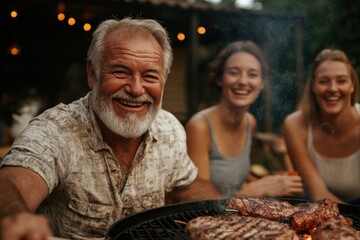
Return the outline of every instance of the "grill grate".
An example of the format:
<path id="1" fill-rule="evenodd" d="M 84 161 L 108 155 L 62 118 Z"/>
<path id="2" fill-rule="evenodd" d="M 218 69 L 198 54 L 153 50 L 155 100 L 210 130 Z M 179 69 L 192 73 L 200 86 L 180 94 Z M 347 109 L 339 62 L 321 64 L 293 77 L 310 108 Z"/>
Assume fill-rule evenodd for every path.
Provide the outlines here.
<path id="1" fill-rule="evenodd" d="M 340 213 L 345 216 L 350 218 L 353 219 L 353 227 L 359 231 L 360 231 L 360 206 L 350 205 L 349 206 L 347 205 L 340 204 L 339 207 Z"/>
<path id="2" fill-rule="evenodd" d="M 128 217 L 117 222 L 111 226 L 106 236 L 106 240 L 120 240 L 124 239 L 143 240 L 189 240 L 189 236 L 185 231 L 185 225 L 180 223 L 181 222 L 185 223 L 196 217 L 203 216 L 213 216 L 220 215 L 225 213 L 225 199 L 219 200 L 210 200 L 179 204 L 153 209 Z M 360 207 L 356 206 L 340 204 L 339 207 L 340 213 L 345 216 L 353 219 L 353 227 L 360 231 Z M 292 203 L 298 203 L 299 200 L 286 200 Z"/>
<path id="3" fill-rule="evenodd" d="M 133 226 L 114 236 L 107 238 L 108 240 L 112 239 L 113 240 L 128 239 L 139 240 L 144 239 L 149 240 L 147 239 L 176 240 L 188 240 L 189 238 L 188 234 L 185 231 L 185 225 L 178 222 L 183 222 L 185 223 L 196 217 L 201 216 L 214 216 L 219 215 L 224 213 L 224 210 L 211 210 L 195 211 L 197 210 L 174 214 L 171 214 L 167 216 L 159 217 L 141 223 Z"/>

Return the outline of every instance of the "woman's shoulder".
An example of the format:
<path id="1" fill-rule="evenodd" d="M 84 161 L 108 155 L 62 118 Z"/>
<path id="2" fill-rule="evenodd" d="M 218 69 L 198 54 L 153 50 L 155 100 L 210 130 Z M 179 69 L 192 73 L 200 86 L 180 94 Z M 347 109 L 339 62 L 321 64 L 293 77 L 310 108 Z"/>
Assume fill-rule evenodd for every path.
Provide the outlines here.
<path id="1" fill-rule="evenodd" d="M 187 122 L 185 126 L 188 132 L 189 130 L 193 131 L 195 130 L 200 131 L 207 131 L 209 127 L 210 116 L 214 110 L 213 108 L 206 108 L 194 114 Z"/>
<path id="2" fill-rule="evenodd" d="M 295 124 L 297 125 L 304 124 L 305 121 L 304 116 L 304 115 L 301 110 L 298 110 L 294 112 L 289 114 L 290 115 L 287 115 L 284 121 L 285 124 Z"/>
<path id="3" fill-rule="evenodd" d="M 285 118 L 283 126 L 285 131 L 296 131 L 298 132 L 304 130 L 302 131 L 306 131 L 308 127 L 308 124 L 304 117 L 304 115 L 301 110 L 298 110 L 290 114 Z"/>
<path id="4" fill-rule="evenodd" d="M 193 115 L 191 117 L 188 121 L 187 124 L 203 124 L 208 122 L 206 121 L 210 121 L 210 118 L 211 120 L 213 114 L 214 114 L 216 110 L 214 107 L 210 107 L 208 108 L 207 108 L 197 112 Z"/>
<path id="5" fill-rule="evenodd" d="M 256 117 L 250 112 L 246 112 L 246 118 L 248 119 L 251 126 L 251 130 L 254 132 L 256 131 L 257 123 Z"/>

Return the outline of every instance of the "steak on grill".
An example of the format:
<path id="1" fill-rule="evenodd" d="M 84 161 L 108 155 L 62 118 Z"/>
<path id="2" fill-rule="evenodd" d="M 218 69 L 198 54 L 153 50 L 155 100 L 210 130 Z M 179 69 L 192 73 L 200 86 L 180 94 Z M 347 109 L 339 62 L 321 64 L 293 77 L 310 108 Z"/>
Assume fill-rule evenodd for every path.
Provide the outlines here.
<path id="1" fill-rule="evenodd" d="M 298 232 L 307 232 L 314 228 L 319 224 L 331 218 L 339 215 L 339 209 L 337 203 L 327 199 L 312 202 L 302 203 L 295 205 L 293 205 L 286 201 L 263 197 L 252 197 L 236 193 L 227 200 L 226 207 L 230 209 L 235 209 L 243 216 L 259 217 L 277 221 L 290 223 L 293 229 Z"/>
<path id="2" fill-rule="evenodd" d="M 312 240 L 339 240 L 337 239 L 346 240 L 360 240 L 360 231 L 358 231 L 354 228 L 352 226 L 352 219 L 341 216 L 335 218 L 331 218 L 320 224 L 313 233 L 312 236 Z"/>
<path id="3" fill-rule="evenodd" d="M 252 197 L 236 193 L 228 199 L 227 198 L 226 207 L 230 209 L 236 209 L 241 215 L 246 216 L 260 217 L 272 220 L 283 221 L 289 221 L 290 217 L 296 213 L 297 209 L 293 205 L 286 201 L 278 200 L 262 197 Z"/>
<path id="4" fill-rule="evenodd" d="M 291 216 L 291 225 L 294 230 L 299 231 L 307 231 L 312 229 L 318 226 L 318 225 L 331 218 L 339 216 L 339 209 L 337 203 L 327 199 L 313 202 L 301 203 L 296 205 L 296 213 Z"/>
<path id="5" fill-rule="evenodd" d="M 296 233 L 286 224 L 275 221 L 268 220 L 263 218 L 247 217 L 235 215 L 221 215 L 219 216 L 203 216 L 194 218 L 188 222 L 185 228 L 189 235 L 191 240 L 229 240 L 238 239 L 259 240 L 263 239 L 270 240 L 297 240 L 299 239 Z"/>

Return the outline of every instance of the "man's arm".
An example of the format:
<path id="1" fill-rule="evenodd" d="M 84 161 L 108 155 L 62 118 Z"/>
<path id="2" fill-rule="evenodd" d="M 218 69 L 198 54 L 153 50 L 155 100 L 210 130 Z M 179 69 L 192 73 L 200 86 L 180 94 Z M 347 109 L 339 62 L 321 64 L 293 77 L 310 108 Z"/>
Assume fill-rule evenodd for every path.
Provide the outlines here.
<path id="1" fill-rule="evenodd" d="M 2 167 L 0 170 L 0 194 L 0 240 L 11 239 L 26 239 L 31 238 L 44 239 L 47 237 L 53 235 L 47 219 L 43 216 L 34 214 L 33 213 L 47 195 L 48 191 L 47 185 L 41 177 L 33 171 L 20 167 Z"/>
<path id="2" fill-rule="evenodd" d="M 19 192 L 17 188 L 14 183 L 10 180 L 9 179 L 5 179 L 1 177 L 0 180 L 0 187 L 2 193 L 4 193 L 0 195 L 0 217 L 3 217 L 8 215 L 12 215 L 20 212 L 29 211 L 29 210 L 23 197 Z"/>
<path id="3" fill-rule="evenodd" d="M 209 181 L 196 178 L 191 184 L 185 187 L 175 189 L 167 195 L 167 204 L 172 204 L 176 203 L 193 201 L 198 200 L 214 199 L 218 199 L 223 197 L 219 192 L 215 186 Z"/>
<path id="4" fill-rule="evenodd" d="M 22 167 L 9 167 L 5 166 L 5 167 L 0 168 L 0 192 L 5 193 L 0 195 L 0 216 L 7 215 L 23 211 L 29 211 L 34 212 L 39 205 L 44 200 L 48 193 L 48 189 L 46 184 L 44 180 L 35 172 Z"/>

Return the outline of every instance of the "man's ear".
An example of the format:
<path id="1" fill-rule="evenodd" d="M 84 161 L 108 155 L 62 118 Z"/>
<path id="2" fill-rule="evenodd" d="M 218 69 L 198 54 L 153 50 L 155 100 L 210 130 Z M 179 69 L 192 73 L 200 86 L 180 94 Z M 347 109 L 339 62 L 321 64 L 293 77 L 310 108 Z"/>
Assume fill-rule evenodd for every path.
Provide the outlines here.
<path id="1" fill-rule="evenodd" d="M 87 75 L 87 80 L 89 88 L 92 90 L 95 82 L 96 80 L 95 72 L 93 68 L 93 64 L 89 61 L 88 60 L 86 65 Z"/>

